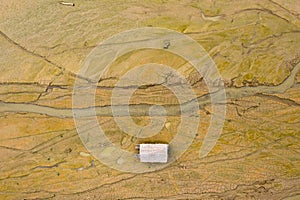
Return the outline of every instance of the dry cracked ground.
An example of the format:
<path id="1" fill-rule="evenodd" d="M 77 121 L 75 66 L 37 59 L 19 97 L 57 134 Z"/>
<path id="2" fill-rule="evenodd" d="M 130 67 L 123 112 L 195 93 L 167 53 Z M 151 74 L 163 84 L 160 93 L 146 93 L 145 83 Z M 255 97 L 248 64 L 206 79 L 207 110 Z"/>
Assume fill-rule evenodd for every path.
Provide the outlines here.
<path id="1" fill-rule="evenodd" d="M 225 0 L 221 1 L 209 0 L 198 1 L 194 0 L 145 0 L 141 1 L 73 0 L 74 6 L 65 6 L 54 0 L 0 0 L 0 71 L 0 199 L 196 199 L 300 199 L 300 41 L 300 5 L 298 0 L 255 0 L 251 1 Z M 193 143 L 179 159 L 162 170 L 139 174 L 122 172 L 109 168 L 93 157 L 86 149 L 78 136 L 72 114 L 72 92 L 76 76 L 86 57 L 100 42 L 117 33 L 139 27 L 163 27 L 183 33 L 201 44 L 214 61 L 224 81 L 227 97 L 225 122 L 221 136 L 208 156 L 199 159 L 199 150 L 207 131 L 212 113 L 210 101 L 206 99 L 208 90 L 202 78 L 186 61 L 179 57 L 162 50 L 145 49 L 132 52 L 117 59 L 98 84 L 95 102 L 100 110 L 97 114 L 99 123 L 111 141 L 123 149 L 133 151 L 134 145 L 143 142 L 168 142 L 174 137 L 180 123 L 180 116 L 176 114 L 168 117 L 165 127 L 156 135 L 147 139 L 136 138 L 126 134 L 119 128 L 113 118 L 108 115 L 101 115 L 101 109 L 110 105 L 111 94 L 115 84 L 129 66 L 137 66 L 151 62 L 161 63 L 173 67 L 187 79 L 197 95 L 200 108 L 200 126 Z M 141 87 L 135 91 L 130 101 L 130 108 L 144 110 L 151 104 L 179 107 L 178 101 L 172 92 L 160 84 L 154 84 Z M 146 126 L 149 122 L 149 116 L 140 114 L 131 116 L 137 124 Z"/>

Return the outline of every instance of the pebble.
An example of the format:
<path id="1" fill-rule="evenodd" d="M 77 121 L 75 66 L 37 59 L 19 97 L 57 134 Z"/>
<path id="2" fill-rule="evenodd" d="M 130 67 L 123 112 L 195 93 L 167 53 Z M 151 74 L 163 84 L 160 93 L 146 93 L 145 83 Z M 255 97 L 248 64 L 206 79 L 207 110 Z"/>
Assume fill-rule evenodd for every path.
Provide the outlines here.
<path id="1" fill-rule="evenodd" d="M 90 155 L 89 153 L 81 152 L 80 151 L 80 156 L 87 157 L 91 156 Z"/>
<path id="2" fill-rule="evenodd" d="M 169 128 L 171 124 L 172 123 L 169 122 L 165 123 L 165 126 L 168 130 Z"/>

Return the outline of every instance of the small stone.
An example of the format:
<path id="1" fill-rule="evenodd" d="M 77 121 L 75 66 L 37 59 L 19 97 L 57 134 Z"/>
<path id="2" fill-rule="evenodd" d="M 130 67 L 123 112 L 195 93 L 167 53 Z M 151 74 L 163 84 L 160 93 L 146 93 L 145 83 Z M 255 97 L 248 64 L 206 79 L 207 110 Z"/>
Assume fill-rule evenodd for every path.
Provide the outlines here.
<path id="1" fill-rule="evenodd" d="M 169 43 L 168 41 L 164 43 L 164 49 L 168 49 L 170 45 L 170 41 Z"/>
<path id="2" fill-rule="evenodd" d="M 127 143 L 128 139 L 129 138 L 126 137 L 122 138 L 121 142 L 121 146 L 123 146 Z"/>
<path id="3" fill-rule="evenodd" d="M 91 156 L 90 155 L 89 153 L 81 152 L 80 151 L 80 156 L 87 157 Z"/>
<path id="4" fill-rule="evenodd" d="M 165 122 L 165 126 L 169 131 L 169 128 L 171 124 L 172 123 L 168 122 L 166 124 Z"/>
<path id="5" fill-rule="evenodd" d="M 117 164 L 120 165 L 124 163 L 124 159 L 123 158 L 120 158 L 117 160 Z"/>

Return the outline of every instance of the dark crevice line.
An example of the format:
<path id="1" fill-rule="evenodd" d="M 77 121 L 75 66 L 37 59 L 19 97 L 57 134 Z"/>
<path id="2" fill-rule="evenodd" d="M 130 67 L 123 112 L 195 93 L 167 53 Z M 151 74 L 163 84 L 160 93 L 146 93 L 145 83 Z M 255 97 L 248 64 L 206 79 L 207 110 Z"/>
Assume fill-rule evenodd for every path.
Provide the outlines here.
<path id="1" fill-rule="evenodd" d="M 35 137 L 43 135 L 56 133 L 65 132 L 72 131 L 75 129 L 66 129 L 62 130 L 48 131 L 32 135 L 25 135 L 12 138 L 10 138 L 0 139 L 0 141 L 15 140 L 26 138 L 31 137 Z"/>
<path id="2" fill-rule="evenodd" d="M 17 151 L 22 152 L 26 151 L 27 150 L 21 149 L 19 149 L 11 147 L 4 146 L 0 146 L 0 148 L 3 148 L 9 150 Z"/>
<path id="3" fill-rule="evenodd" d="M 66 196 L 75 195 L 84 194 L 98 189 L 104 187 L 109 187 L 116 184 L 126 181 L 127 181 L 134 178 L 138 176 L 140 174 L 135 174 L 131 176 L 126 178 L 121 179 L 111 183 L 106 183 L 96 187 L 89 189 L 83 191 L 77 192 L 66 194 L 59 194 L 62 196 Z"/>
<path id="4" fill-rule="evenodd" d="M 245 9 L 244 9 L 234 12 L 234 14 L 239 14 L 244 12 L 253 11 L 264 12 L 274 16 L 285 21 L 286 22 L 290 23 L 291 22 L 287 19 L 273 12 L 272 10 L 264 8 L 247 8 Z"/>
<path id="5" fill-rule="evenodd" d="M 51 65 L 55 67 L 61 71 L 59 75 L 64 73 L 65 71 L 71 75 L 73 77 L 86 80 L 86 81 L 90 81 L 90 79 L 83 77 L 72 72 L 62 67 L 48 59 L 47 57 L 39 54 L 32 51 L 31 51 L 25 47 L 11 39 L 10 37 L 1 31 L 0 30 L 0 35 L 4 38 L 10 43 L 22 50 L 31 55 L 35 57 L 37 57 L 43 60 Z"/>
<path id="6" fill-rule="evenodd" d="M 299 20 L 299 13 L 295 13 L 289 10 L 280 4 L 272 0 L 267 0 L 270 2 L 284 10 L 290 14 L 298 18 Z"/>
<path id="7" fill-rule="evenodd" d="M 29 170 L 42 169 L 48 169 L 55 168 L 59 167 L 60 164 L 65 163 L 67 162 L 65 161 L 61 161 L 52 165 L 47 165 L 37 166 Z"/>
<path id="8" fill-rule="evenodd" d="M 283 103 L 290 106 L 300 106 L 300 104 L 297 102 L 293 100 L 288 98 L 284 98 L 274 95 L 265 94 L 261 93 L 259 93 L 254 96 L 256 96 L 269 99 L 272 100 L 282 103 Z"/>

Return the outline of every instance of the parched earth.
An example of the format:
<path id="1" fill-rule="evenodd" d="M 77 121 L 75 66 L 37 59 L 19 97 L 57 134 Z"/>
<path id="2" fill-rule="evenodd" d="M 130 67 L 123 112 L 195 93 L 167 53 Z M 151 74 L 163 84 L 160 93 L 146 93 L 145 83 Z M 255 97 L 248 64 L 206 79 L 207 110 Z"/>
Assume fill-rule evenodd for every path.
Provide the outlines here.
<path id="1" fill-rule="evenodd" d="M 76 6 L 61 5 L 59 1 L 47 0 L 32 1 L 28 0 L 0 0 L 0 45 L 1 51 L 0 64 L 0 199 L 177 199 L 300 199 L 300 193 L 300 5 L 297 0 L 209 1 L 184 0 L 180 1 L 156 0 L 135 1 L 77 0 L 72 1 Z M 95 99 L 97 119 L 105 133 L 112 142 L 124 150 L 134 151 L 134 145 L 143 142 L 170 142 L 175 135 L 180 123 L 179 103 L 174 93 L 160 83 L 145 85 L 136 90 L 130 100 L 129 106 L 135 123 L 144 126 L 151 122 L 147 112 L 149 105 L 164 105 L 169 113 L 165 127 L 156 135 L 149 138 L 137 138 L 126 134 L 118 126 L 108 109 L 111 103 L 112 90 L 119 79 L 132 67 L 150 63 L 159 63 L 173 67 L 185 77 L 193 88 L 199 104 L 200 126 L 191 146 L 177 161 L 158 171 L 137 174 L 118 171 L 110 168 L 98 161 L 84 146 L 77 133 L 72 112 L 72 93 L 77 74 L 87 56 L 102 41 L 119 32 L 142 27 L 161 27 L 177 31 L 194 39 L 205 49 L 214 61 L 222 77 L 226 91 L 226 117 L 222 133 L 212 151 L 205 157 L 199 157 L 199 152 L 210 123 L 213 112 L 206 84 L 203 79 L 186 60 L 163 50 L 144 49 L 132 52 L 118 58 L 104 74 L 97 86 Z"/>

